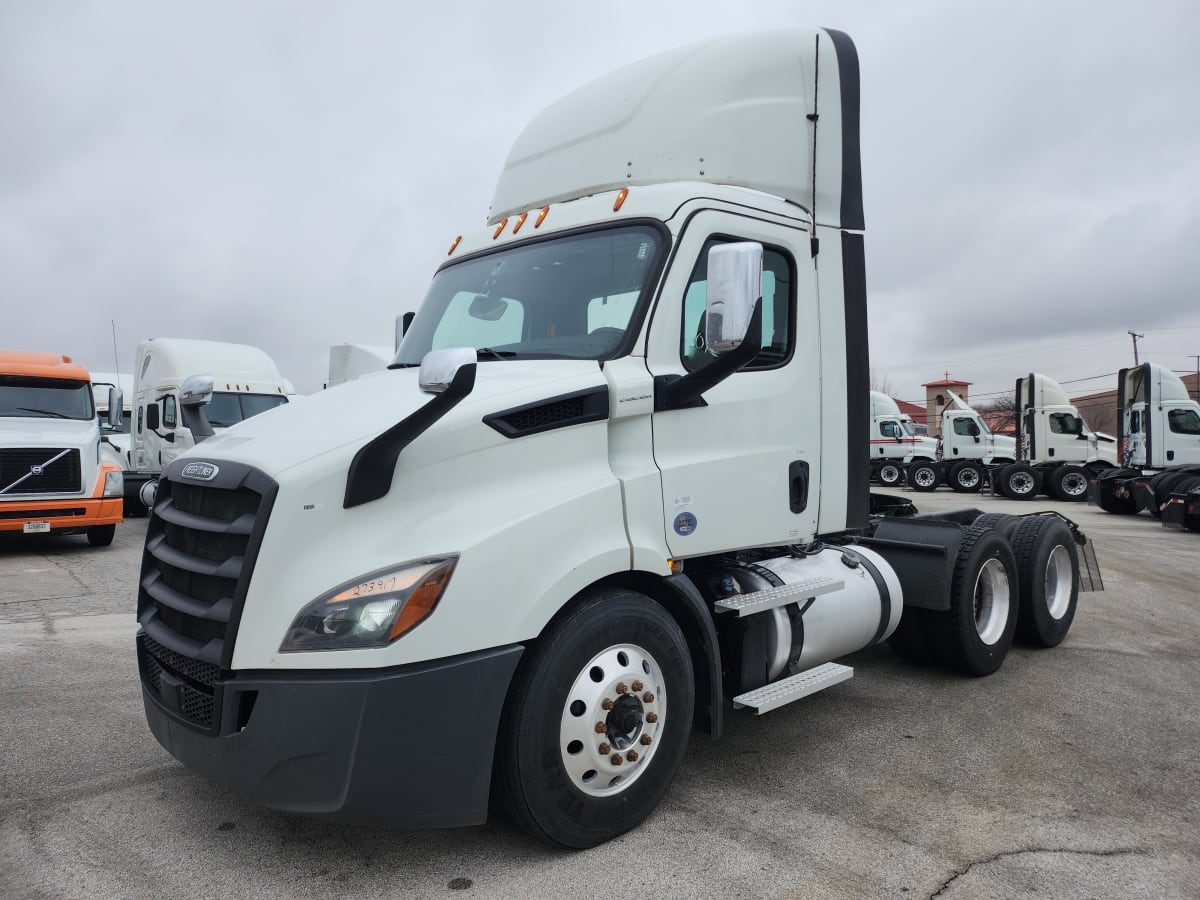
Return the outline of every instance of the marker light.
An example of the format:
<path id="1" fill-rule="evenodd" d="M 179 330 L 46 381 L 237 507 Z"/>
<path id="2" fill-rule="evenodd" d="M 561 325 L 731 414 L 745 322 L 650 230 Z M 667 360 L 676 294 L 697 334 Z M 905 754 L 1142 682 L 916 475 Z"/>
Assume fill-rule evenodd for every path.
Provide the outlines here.
<path id="1" fill-rule="evenodd" d="M 623 188 L 619 191 L 613 206 L 613 212 L 619 211 L 619 210 L 625 201 L 628 194 L 628 188 Z"/>
<path id="2" fill-rule="evenodd" d="M 513 228 L 513 234 L 516 234 L 525 222 L 528 217 L 528 212 L 524 212 L 517 218 Z"/>
<path id="3" fill-rule="evenodd" d="M 541 209 L 535 221 L 534 228 L 538 228 L 543 222 L 548 214 L 550 207 L 546 206 Z"/>
<path id="4" fill-rule="evenodd" d="M 500 221 L 495 230 L 493 236 L 493 240 L 499 237 L 504 230 L 507 225 L 508 221 L 508 217 L 506 217 Z"/>
<path id="5" fill-rule="evenodd" d="M 448 251 L 447 256 L 452 255 L 454 251 L 462 240 L 462 235 L 458 235 L 452 242 Z"/>
<path id="6" fill-rule="evenodd" d="M 432 612 L 444 591 L 457 561 L 456 557 L 412 563 L 375 572 L 330 591 L 308 604 L 297 614 L 280 647 L 281 652 L 354 649 L 386 646 L 412 629 Z"/>

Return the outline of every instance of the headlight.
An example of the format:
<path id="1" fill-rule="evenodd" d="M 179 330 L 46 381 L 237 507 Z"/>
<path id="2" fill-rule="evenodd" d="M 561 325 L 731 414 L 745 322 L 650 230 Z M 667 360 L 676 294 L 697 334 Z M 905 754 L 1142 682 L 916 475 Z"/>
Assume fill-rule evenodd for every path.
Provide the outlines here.
<path id="1" fill-rule="evenodd" d="M 102 497 L 108 497 L 123 496 L 123 473 L 119 470 L 110 470 L 105 473 Z"/>
<path id="2" fill-rule="evenodd" d="M 386 646 L 413 628 L 432 612 L 444 591 L 458 558 L 454 557 L 411 563 L 375 572 L 330 591 L 305 606 L 296 617 L 280 647 L 280 652 L 349 649 Z"/>

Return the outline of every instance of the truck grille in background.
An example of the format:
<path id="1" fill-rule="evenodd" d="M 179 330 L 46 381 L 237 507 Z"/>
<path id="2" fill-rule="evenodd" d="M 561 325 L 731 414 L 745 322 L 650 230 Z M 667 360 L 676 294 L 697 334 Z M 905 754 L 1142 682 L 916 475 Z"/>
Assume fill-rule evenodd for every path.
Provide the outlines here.
<path id="1" fill-rule="evenodd" d="M 166 708 L 203 729 L 215 729 L 220 722 L 222 673 L 230 669 L 237 625 L 275 490 L 274 482 L 255 470 L 226 463 L 219 483 L 195 484 L 171 476 L 179 467 L 173 464 L 160 480 L 152 518 L 148 525 L 139 589 L 138 617 L 141 630 L 136 641 L 142 683 Z"/>
<path id="2" fill-rule="evenodd" d="M 0 448 L 0 489 L 4 496 L 22 496 L 59 493 L 79 493 L 82 489 L 80 449 L 76 448 L 70 449 L 60 458 L 47 465 L 49 461 L 62 453 L 67 448 Z M 41 474 L 30 474 L 36 466 L 42 468 Z"/>

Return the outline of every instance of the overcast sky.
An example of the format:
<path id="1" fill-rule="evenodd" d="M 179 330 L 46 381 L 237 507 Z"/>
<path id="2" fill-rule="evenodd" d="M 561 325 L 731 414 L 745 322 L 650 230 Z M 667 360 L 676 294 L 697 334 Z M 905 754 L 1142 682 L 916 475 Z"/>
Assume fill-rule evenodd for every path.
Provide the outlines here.
<path id="1" fill-rule="evenodd" d="M 97 370 L 112 370 L 114 319 L 121 370 L 131 371 L 135 343 L 145 337 L 197 337 L 263 346 L 303 394 L 321 388 L 331 343 L 389 344 L 396 313 L 416 308 L 453 235 L 482 226 L 508 148 L 527 120 L 555 98 L 602 73 L 660 50 L 716 34 L 792 25 L 823 25 L 848 31 L 858 46 L 862 70 L 863 157 L 872 366 L 901 399 L 923 398 L 919 384 L 944 375 L 974 382 L 972 397 L 1010 390 L 1018 374 L 1042 370 L 1080 394 L 1113 387 L 1116 369 L 1133 361 L 1129 328 L 1141 332 L 1140 358 L 1191 371 L 1200 348 L 1200 52 L 1200 5 L 1191 0 L 1129 4 L 1032 0 L 887 2 L 718 2 L 572 3 L 212 2 L 3 0 L 0 20 L 0 346 L 66 352 Z"/>

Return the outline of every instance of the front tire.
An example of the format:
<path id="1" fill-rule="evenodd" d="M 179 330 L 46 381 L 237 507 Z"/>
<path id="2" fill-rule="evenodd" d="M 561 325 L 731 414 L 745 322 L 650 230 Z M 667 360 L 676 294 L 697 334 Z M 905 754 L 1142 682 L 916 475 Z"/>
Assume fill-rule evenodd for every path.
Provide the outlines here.
<path id="1" fill-rule="evenodd" d="M 1018 569 L 1019 602 L 1018 635 L 1025 642 L 1044 647 L 1053 647 L 1061 644 L 1070 629 L 1077 606 L 1079 583 L 1079 568 L 1078 553 L 1070 528 L 1058 518 L 1037 516 L 1023 519 L 1012 536 L 1012 546 Z"/>
<path id="2" fill-rule="evenodd" d="M 494 791 L 501 806 L 517 824 L 547 843 L 570 848 L 589 848 L 631 830 L 653 811 L 669 787 L 683 756 L 691 726 L 694 701 L 693 671 L 685 637 L 669 612 L 648 598 L 632 591 L 608 589 L 597 591 L 548 628 L 514 680 L 499 727 Z"/>
<path id="3" fill-rule="evenodd" d="M 87 527 L 86 533 L 89 544 L 94 547 L 103 547 L 111 545 L 114 539 L 116 526 L 112 524 Z"/>
<path id="4" fill-rule="evenodd" d="M 972 528 L 965 533 L 954 567 L 949 611 L 926 614 L 930 643 L 935 655 L 943 665 L 963 674 L 979 676 L 993 674 L 1004 661 L 1011 646 L 1017 620 L 1017 569 L 1012 550 L 1004 536 L 992 528 Z"/>

